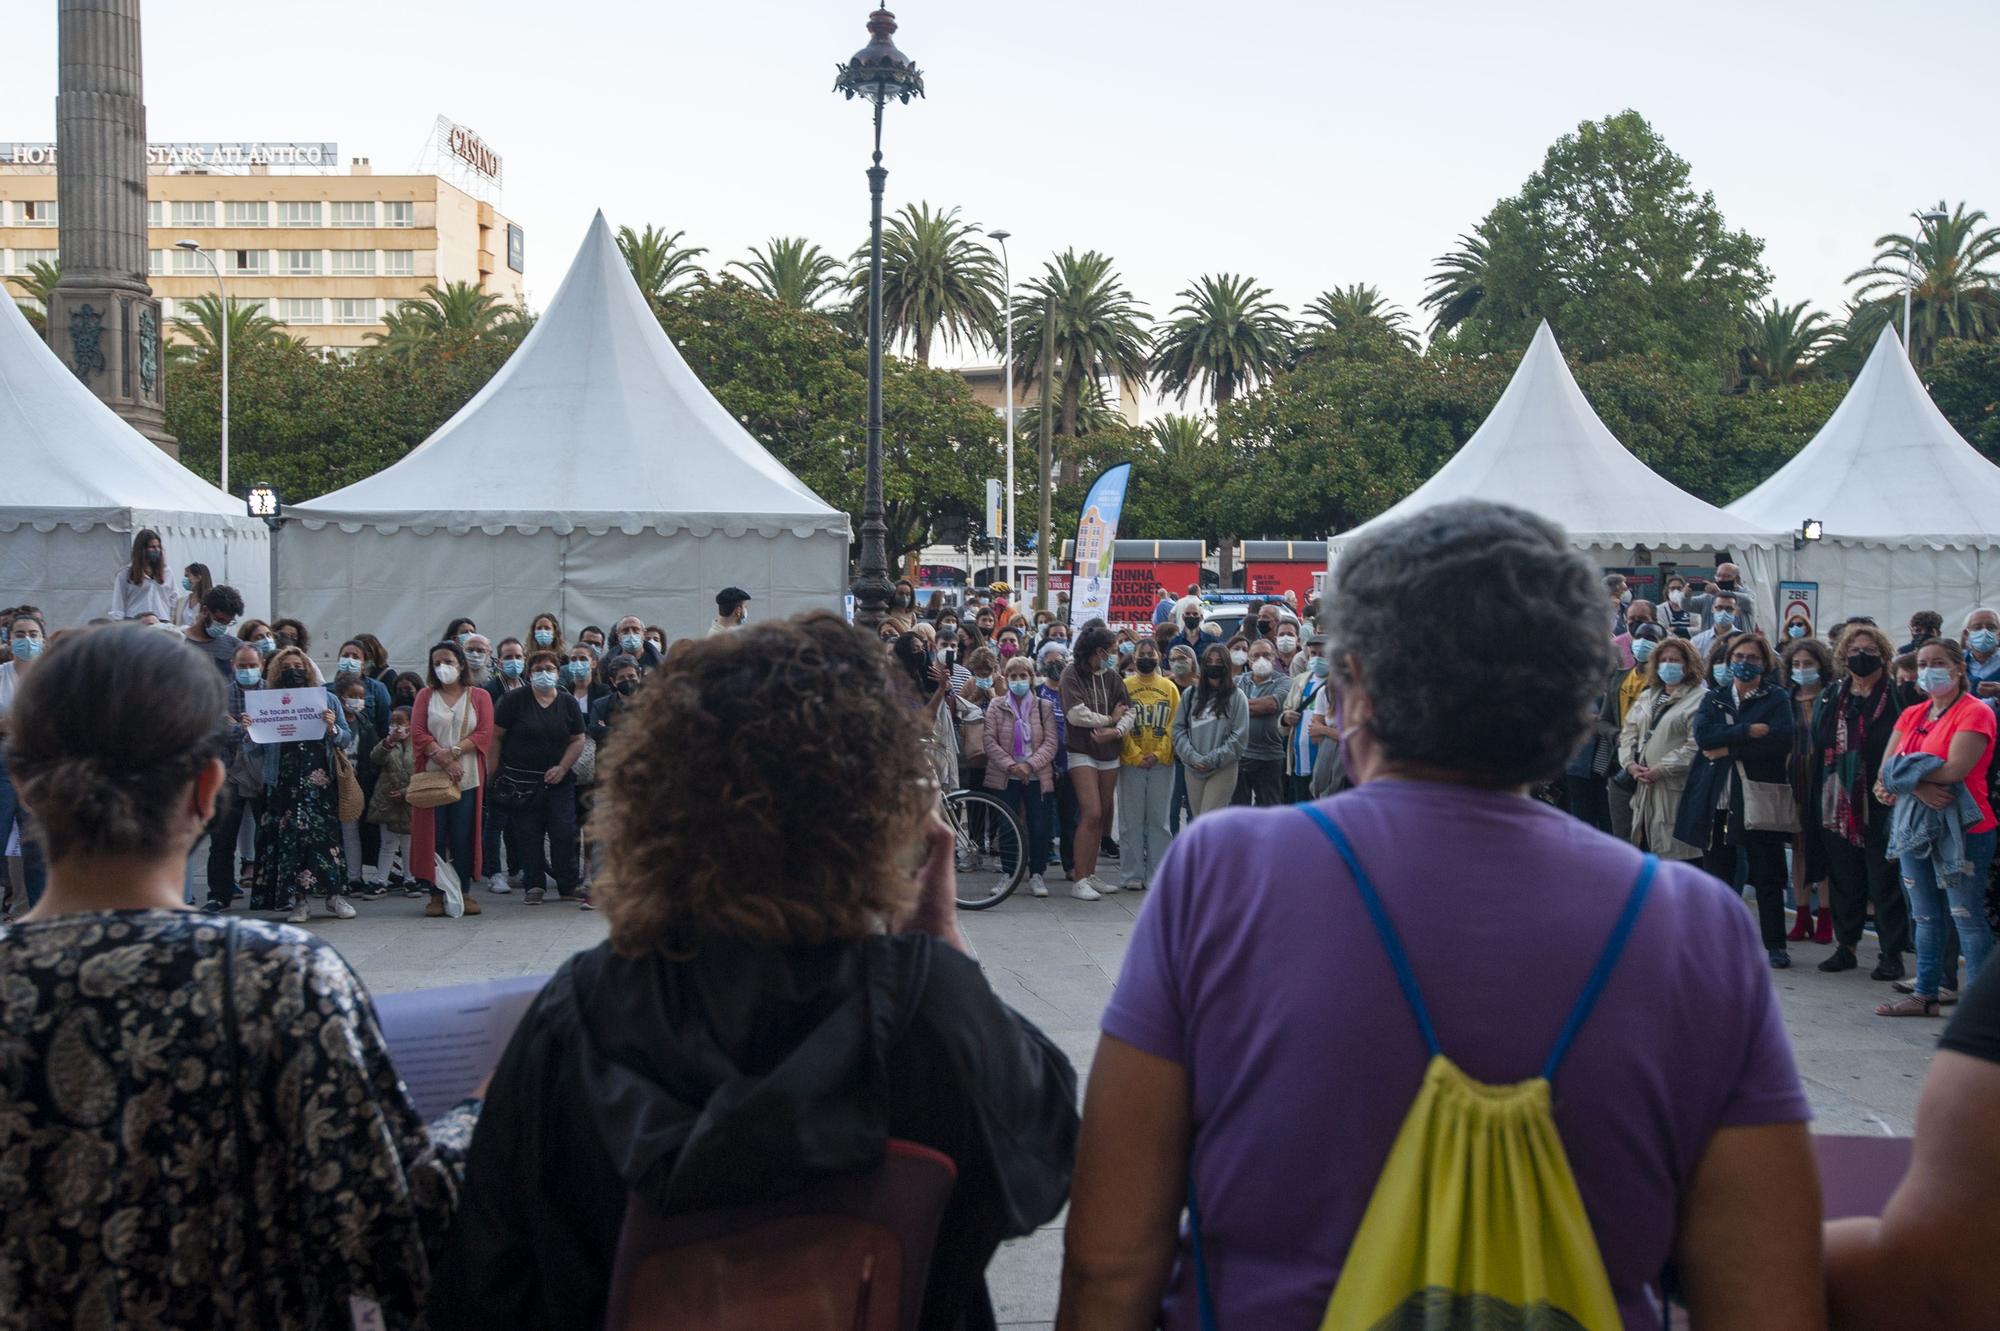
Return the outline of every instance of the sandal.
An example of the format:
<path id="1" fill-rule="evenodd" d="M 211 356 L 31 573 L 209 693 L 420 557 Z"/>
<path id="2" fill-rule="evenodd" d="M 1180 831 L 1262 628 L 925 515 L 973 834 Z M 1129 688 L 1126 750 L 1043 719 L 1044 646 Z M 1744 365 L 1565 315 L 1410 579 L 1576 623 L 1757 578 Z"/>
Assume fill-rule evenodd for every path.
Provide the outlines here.
<path id="1" fill-rule="evenodd" d="M 1887 1017 L 1941 1017 L 1940 1003 L 1934 998 L 1912 995 L 1889 1003 L 1880 1004 L 1875 1009 L 1876 1015 Z"/>

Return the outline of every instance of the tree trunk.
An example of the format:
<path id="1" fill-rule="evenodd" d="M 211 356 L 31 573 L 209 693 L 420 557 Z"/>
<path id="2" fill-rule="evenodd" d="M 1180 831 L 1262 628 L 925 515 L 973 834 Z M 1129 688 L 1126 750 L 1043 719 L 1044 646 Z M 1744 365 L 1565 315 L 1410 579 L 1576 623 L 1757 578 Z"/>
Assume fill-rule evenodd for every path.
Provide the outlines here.
<path id="1" fill-rule="evenodd" d="M 919 327 L 914 334 L 914 352 L 916 360 L 927 368 L 930 364 L 932 333 L 928 327 Z"/>
<path id="2" fill-rule="evenodd" d="M 1218 586 L 1223 590 L 1230 590 L 1233 578 L 1236 538 L 1233 533 L 1224 532 L 1218 551 Z M 1226 454 L 1227 447 L 1223 427 L 1222 409 L 1233 399 L 1233 384 L 1218 378 L 1214 383 L 1215 435 L 1218 446 Z"/>
<path id="3" fill-rule="evenodd" d="M 1079 375 L 1066 362 L 1063 373 L 1063 400 L 1058 433 L 1072 440 L 1077 436 L 1080 412 L 1081 384 Z M 1073 453 L 1060 462 L 1059 485 L 1074 486 L 1081 481 L 1078 462 Z"/>

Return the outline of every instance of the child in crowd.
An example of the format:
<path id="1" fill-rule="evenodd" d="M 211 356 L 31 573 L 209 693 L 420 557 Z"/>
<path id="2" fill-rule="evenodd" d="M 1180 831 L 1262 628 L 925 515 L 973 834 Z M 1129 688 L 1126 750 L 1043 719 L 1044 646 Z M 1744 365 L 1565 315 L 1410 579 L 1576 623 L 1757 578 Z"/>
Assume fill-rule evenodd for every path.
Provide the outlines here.
<path id="1" fill-rule="evenodd" d="M 414 768 L 410 731 L 411 708 L 402 705 L 391 710 L 388 735 L 373 747 L 370 756 L 378 774 L 374 795 L 366 814 L 366 819 L 382 828 L 375 880 L 386 889 L 402 886 L 406 896 L 416 898 L 426 895 L 424 889 L 392 866 L 407 865 L 411 818 L 406 793 Z"/>

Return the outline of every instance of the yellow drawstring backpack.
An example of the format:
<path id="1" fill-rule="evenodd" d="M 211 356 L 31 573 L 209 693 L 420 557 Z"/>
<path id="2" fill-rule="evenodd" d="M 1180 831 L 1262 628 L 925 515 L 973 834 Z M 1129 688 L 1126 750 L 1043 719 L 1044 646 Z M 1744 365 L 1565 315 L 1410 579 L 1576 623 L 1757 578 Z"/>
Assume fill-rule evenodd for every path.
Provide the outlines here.
<path id="1" fill-rule="evenodd" d="M 1530 1326 L 1543 1331 L 1619 1331 L 1623 1325 L 1601 1254 L 1552 1116 L 1551 1082 L 1572 1040 L 1591 1012 L 1630 935 L 1657 870 L 1657 858 L 1647 855 L 1627 903 L 1538 1077 L 1510 1085 L 1483 1084 L 1468 1076 L 1443 1053 L 1405 953 L 1380 900 L 1344 835 L 1325 811 L 1303 806 L 1345 861 L 1431 1054 L 1425 1075 L 1372 1193 L 1324 1316 L 1320 1331 L 1481 1331 Z M 1202 1331 L 1218 1331 L 1191 1184 L 1190 1219 Z"/>

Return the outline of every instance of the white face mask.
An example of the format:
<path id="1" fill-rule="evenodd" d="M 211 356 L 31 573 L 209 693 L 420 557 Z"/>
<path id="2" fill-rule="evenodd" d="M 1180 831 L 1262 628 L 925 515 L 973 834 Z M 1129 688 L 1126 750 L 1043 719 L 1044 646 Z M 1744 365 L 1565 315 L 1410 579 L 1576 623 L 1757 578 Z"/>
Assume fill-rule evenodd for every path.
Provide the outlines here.
<path id="1" fill-rule="evenodd" d="M 360 714 L 365 704 L 365 699 L 349 697 L 342 700 L 345 710 L 350 714 Z"/>
<path id="2" fill-rule="evenodd" d="M 1260 679 L 1267 678 L 1273 673 L 1274 665 L 1273 661 L 1267 657 L 1260 657 L 1251 662 L 1250 670 L 1253 677 Z"/>
<path id="3" fill-rule="evenodd" d="M 1681 606 L 1683 599 L 1683 592 L 1679 590 L 1673 590 L 1668 592 L 1668 597 L 1670 604 L 1676 608 Z"/>
<path id="4" fill-rule="evenodd" d="M 434 672 L 439 683 L 444 686 L 450 686 L 456 683 L 459 677 L 459 671 L 455 665 L 446 664 L 434 667 Z"/>
<path id="5" fill-rule="evenodd" d="M 1292 635 L 1280 635 L 1276 641 L 1278 651 L 1289 654 L 1297 649 L 1297 638 Z"/>
<path id="6" fill-rule="evenodd" d="M 1230 659 L 1233 665 L 1240 669 L 1248 662 L 1248 655 L 1246 651 L 1240 650 L 1235 650 L 1230 653 Z"/>

